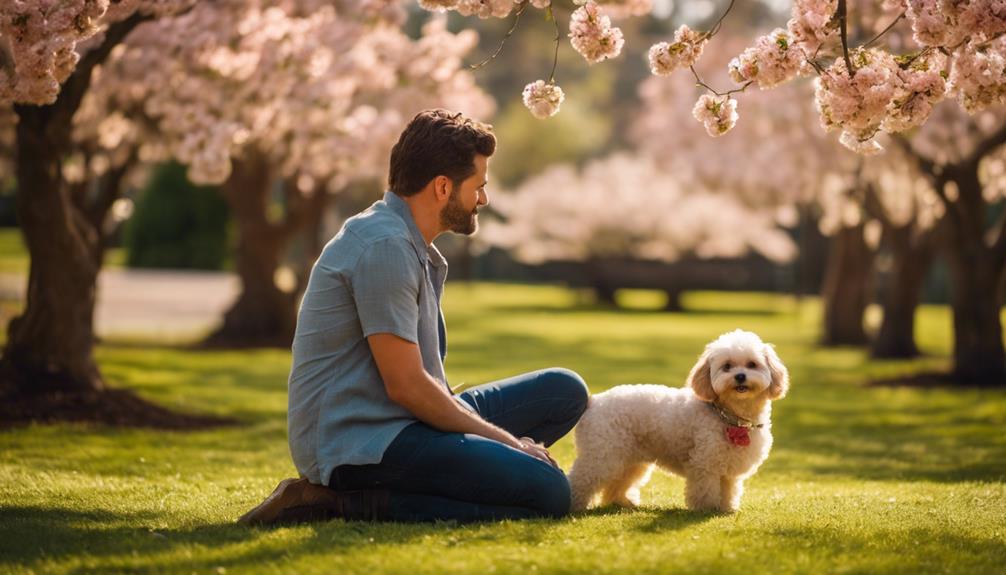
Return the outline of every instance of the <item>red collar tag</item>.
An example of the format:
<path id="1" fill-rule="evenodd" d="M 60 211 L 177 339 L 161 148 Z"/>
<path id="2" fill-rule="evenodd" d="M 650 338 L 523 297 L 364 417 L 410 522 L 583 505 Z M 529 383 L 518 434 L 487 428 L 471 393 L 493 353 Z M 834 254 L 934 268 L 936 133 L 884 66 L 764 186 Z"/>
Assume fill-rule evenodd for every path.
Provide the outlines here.
<path id="1" fill-rule="evenodd" d="M 736 426 L 727 426 L 725 431 L 728 441 L 735 446 L 748 446 L 750 443 L 750 437 L 748 428 Z"/>

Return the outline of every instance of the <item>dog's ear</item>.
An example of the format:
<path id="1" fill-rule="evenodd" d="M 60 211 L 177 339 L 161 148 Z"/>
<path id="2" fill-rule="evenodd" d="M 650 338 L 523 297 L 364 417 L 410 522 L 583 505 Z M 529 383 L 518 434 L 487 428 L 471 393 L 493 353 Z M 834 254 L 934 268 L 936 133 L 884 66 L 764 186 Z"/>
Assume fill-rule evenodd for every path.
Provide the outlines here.
<path id="1" fill-rule="evenodd" d="M 708 402 L 715 401 L 717 397 L 711 381 L 710 356 L 708 348 L 699 358 L 698 361 L 692 369 L 688 377 L 687 383 L 699 399 Z"/>
<path id="2" fill-rule="evenodd" d="M 775 400 L 783 398 L 789 390 L 789 375 L 787 369 L 778 356 L 774 348 L 771 344 L 765 344 L 764 351 L 767 365 L 771 374 L 771 383 L 768 390 L 768 395 L 770 399 Z"/>

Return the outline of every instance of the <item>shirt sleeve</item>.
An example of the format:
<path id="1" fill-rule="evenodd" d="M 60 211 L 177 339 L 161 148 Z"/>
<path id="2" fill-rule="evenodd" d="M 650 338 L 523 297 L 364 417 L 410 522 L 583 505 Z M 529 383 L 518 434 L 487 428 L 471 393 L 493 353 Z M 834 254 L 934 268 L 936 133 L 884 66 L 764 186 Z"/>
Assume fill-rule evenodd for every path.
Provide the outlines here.
<path id="1" fill-rule="evenodd" d="M 424 278 L 422 267 L 412 246 L 408 241 L 400 238 L 388 238 L 369 246 L 360 257 L 352 273 L 353 294 L 364 337 L 379 333 L 389 333 L 418 344 L 419 300 L 420 286 Z"/>

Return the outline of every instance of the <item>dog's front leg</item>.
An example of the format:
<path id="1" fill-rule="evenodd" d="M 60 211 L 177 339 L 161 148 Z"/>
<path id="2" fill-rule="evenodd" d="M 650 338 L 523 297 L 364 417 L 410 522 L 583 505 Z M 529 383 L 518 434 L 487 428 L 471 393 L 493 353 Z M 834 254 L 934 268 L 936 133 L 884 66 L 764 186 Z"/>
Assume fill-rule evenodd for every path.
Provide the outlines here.
<path id="1" fill-rule="evenodd" d="M 720 478 L 721 488 L 721 497 L 720 510 L 727 512 L 735 512 L 739 510 L 741 498 L 744 486 L 741 478 L 726 476 Z"/>
<path id="2" fill-rule="evenodd" d="M 698 511 L 719 510 L 722 502 L 722 487 L 719 475 L 700 471 L 693 471 L 686 475 L 685 497 L 686 503 L 689 509 Z"/>

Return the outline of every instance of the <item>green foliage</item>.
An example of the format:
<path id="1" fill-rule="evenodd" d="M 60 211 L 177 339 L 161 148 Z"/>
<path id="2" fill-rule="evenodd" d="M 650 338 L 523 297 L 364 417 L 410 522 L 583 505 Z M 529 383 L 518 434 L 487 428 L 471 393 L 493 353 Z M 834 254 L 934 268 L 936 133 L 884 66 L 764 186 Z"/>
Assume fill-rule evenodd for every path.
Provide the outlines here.
<path id="1" fill-rule="evenodd" d="M 540 120 L 533 117 L 520 102 L 512 102 L 496 122 L 495 128 L 501 144 L 491 163 L 490 174 L 505 187 L 509 188 L 557 163 L 578 163 L 600 152 L 605 146 L 611 134 L 611 121 L 597 110 L 585 107 L 579 93 L 573 92 L 562 105 L 560 113 L 546 120 Z"/>
<path id="2" fill-rule="evenodd" d="M 187 179 L 184 166 L 172 163 L 157 167 L 138 201 L 134 215 L 126 224 L 125 239 L 128 266 L 135 268 L 162 268 L 218 270 L 223 268 L 228 252 L 228 207 L 216 188 L 194 185 Z"/>
<path id="3" fill-rule="evenodd" d="M 285 351 L 209 352 L 105 343 L 97 357 L 110 381 L 173 408 L 235 416 L 247 423 L 242 427 L 190 433 L 108 429 L 69 425 L 24 428 L 0 434 L 0 573 L 134 572 L 181 573 L 716 573 L 1001 573 L 1006 560 L 1006 467 L 1006 395 L 1002 390 L 888 388 L 864 386 L 866 380 L 949 367 L 950 319 L 946 307 L 922 306 L 918 324 L 920 345 L 931 356 L 912 362 L 870 362 L 864 350 L 815 348 L 820 309 L 816 301 L 758 294 L 688 293 L 683 300 L 689 314 L 658 313 L 659 293 L 621 292 L 622 311 L 584 305 L 576 293 L 558 288 L 451 283 L 444 303 L 452 341 L 447 371 L 452 385 L 477 383 L 555 364 L 578 370 L 596 392 L 621 383 L 648 382 L 680 385 L 705 344 L 719 333 L 739 327 L 754 330 L 775 345 L 792 372 L 793 390 L 773 411 L 774 453 L 749 483 L 741 512 L 730 516 L 691 513 L 683 508 L 683 481 L 660 473 L 643 492 L 644 507 L 634 512 L 603 508 L 565 519 L 494 523 L 470 526 L 362 524 L 339 521 L 278 529 L 248 529 L 232 524 L 235 518 L 265 497 L 280 479 L 294 475 L 286 443 L 286 378 L 291 356 Z M 574 459 L 573 443 L 567 436 L 551 450 L 566 470 Z"/>

